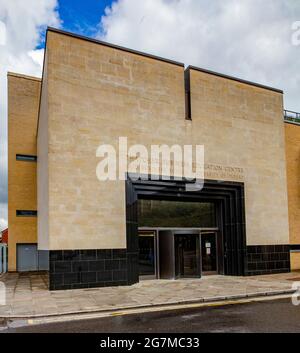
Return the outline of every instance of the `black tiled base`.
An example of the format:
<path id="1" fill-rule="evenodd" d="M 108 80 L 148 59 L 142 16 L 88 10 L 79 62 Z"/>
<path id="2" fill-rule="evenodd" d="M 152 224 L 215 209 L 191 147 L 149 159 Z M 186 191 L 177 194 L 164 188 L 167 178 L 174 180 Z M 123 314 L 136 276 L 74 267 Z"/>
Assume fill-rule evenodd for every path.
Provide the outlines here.
<path id="1" fill-rule="evenodd" d="M 50 260 L 49 281 L 49 290 L 85 288 L 128 285 L 138 282 L 138 274 L 131 271 L 137 271 L 137 266 L 132 266 L 132 257 L 137 260 L 137 254 L 128 253 L 126 249 L 102 249 L 98 250 L 66 250 L 50 251 L 49 262 Z"/>
<path id="2" fill-rule="evenodd" d="M 118 286 L 122 286 L 131 285 L 138 282 L 138 253 L 134 252 L 129 252 L 125 249 L 102 249 L 100 250 L 68 250 L 50 251 L 49 289 L 53 290 Z M 256 246 L 247 246 L 247 257 L 245 275 L 249 276 L 290 272 L 290 245 L 268 245 L 266 246 L 258 245 Z"/>
<path id="3" fill-rule="evenodd" d="M 259 275 L 270 274 L 283 273 L 290 272 L 290 245 L 259 245 L 255 246 L 247 246 L 247 269 L 244 274 L 250 276 L 253 275 Z"/>

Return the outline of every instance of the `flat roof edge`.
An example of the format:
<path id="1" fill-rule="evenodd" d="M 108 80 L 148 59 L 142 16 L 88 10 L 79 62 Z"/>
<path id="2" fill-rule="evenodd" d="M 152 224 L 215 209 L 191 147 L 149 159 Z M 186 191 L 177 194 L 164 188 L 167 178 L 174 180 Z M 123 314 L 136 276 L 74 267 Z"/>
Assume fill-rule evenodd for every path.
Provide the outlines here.
<path id="1" fill-rule="evenodd" d="M 284 123 L 289 124 L 295 125 L 300 127 L 300 122 L 292 121 L 284 120 Z"/>
<path id="2" fill-rule="evenodd" d="M 241 83 L 254 86 L 260 88 L 269 90 L 282 94 L 284 93 L 283 90 L 268 86 L 254 82 L 242 79 L 232 76 L 220 73 L 214 71 L 201 68 L 189 65 L 186 70 L 193 70 L 198 71 L 212 75 L 231 80 Z"/>
<path id="3" fill-rule="evenodd" d="M 47 27 L 47 31 L 49 31 L 61 34 L 79 39 L 102 45 L 108 47 L 115 49 L 142 56 L 156 60 L 179 66 L 184 67 L 184 64 L 180 62 L 154 55 L 121 46 L 110 43 L 96 39 L 81 35 L 70 32 L 52 27 Z"/>
<path id="4" fill-rule="evenodd" d="M 22 74 L 8 71 L 7 74 L 7 76 L 11 76 L 25 79 L 33 80 L 41 82 L 42 80 L 43 79 L 38 77 Z"/>

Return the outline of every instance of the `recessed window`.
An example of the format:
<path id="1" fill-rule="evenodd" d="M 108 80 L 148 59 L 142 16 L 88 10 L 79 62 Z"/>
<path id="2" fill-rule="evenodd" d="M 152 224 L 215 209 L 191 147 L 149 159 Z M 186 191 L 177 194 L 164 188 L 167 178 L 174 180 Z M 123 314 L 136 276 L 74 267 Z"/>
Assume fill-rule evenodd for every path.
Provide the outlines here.
<path id="1" fill-rule="evenodd" d="M 37 211 L 35 210 L 16 210 L 16 216 L 19 217 L 36 217 L 37 215 Z"/>
<path id="2" fill-rule="evenodd" d="M 192 120 L 191 109 L 191 98 L 190 79 L 190 71 L 191 70 L 187 69 L 184 74 L 185 92 L 185 119 L 188 120 Z"/>
<path id="3" fill-rule="evenodd" d="M 21 161 L 36 162 L 37 160 L 37 156 L 31 155 L 16 154 L 16 160 Z"/>

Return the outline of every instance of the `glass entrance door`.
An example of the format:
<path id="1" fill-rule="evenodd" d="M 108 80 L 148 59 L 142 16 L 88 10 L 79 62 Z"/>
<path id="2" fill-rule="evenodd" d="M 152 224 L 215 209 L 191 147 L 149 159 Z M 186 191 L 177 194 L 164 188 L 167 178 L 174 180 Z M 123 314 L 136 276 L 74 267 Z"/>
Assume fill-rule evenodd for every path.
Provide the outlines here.
<path id="1" fill-rule="evenodd" d="M 199 236 L 191 234 L 184 234 L 176 235 L 175 233 L 175 274 L 176 278 L 185 278 L 200 277 L 200 267 L 199 244 Z"/>
<path id="2" fill-rule="evenodd" d="M 216 274 L 218 270 L 217 267 L 217 252 L 216 235 L 215 231 L 210 233 L 201 233 L 201 248 L 202 268 L 202 272 L 204 275 L 211 274 Z"/>
<path id="3" fill-rule="evenodd" d="M 140 277 L 145 278 L 156 278 L 156 258 L 155 233 L 139 233 L 139 273 Z"/>

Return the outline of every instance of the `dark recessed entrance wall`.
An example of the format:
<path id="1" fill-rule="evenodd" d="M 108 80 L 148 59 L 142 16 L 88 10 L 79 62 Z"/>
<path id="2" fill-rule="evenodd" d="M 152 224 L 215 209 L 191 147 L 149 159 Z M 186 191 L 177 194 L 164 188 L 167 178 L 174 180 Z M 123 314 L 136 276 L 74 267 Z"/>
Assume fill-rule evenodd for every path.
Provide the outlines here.
<path id="1" fill-rule="evenodd" d="M 133 256 L 137 256 L 138 252 L 138 199 L 169 200 L 183 201 L 206 202 L 214 202 L 217 209 L 217 225 L 221 232 L 221 236 L 223 244 L 223 253 L 224 265 L 223 272 L 227 275 L 244 275 L 246 271 L 247 259 L 245 224 L 244 183 L 207 180 L 206 179 L 203 190 L 190 192 L 185 189 L 186 181 L 159 181 L 131 180 L 129 177 L 126 183 L 126 208 L 127 230 L 127 252 Z M 130 276 L 133 283 L 138 282 L 138 267 L 132 266 Z"/>

